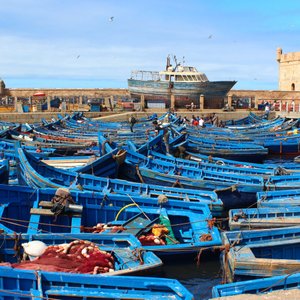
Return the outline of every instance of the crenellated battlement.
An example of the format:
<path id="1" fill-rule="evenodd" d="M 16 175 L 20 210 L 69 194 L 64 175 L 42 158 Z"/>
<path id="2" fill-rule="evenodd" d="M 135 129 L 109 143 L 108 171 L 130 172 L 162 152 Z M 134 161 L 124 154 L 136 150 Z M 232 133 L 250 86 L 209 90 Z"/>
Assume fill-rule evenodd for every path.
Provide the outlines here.
<path id="1" fill-rule="evenodd" d="M 281 48 L 277 48 L 276 57 L 276 59 L 279 64 L 279 90 L 284 91 L 300 91 L 300 52 L 295 52 L 283 53 L 282 49 Z"/>

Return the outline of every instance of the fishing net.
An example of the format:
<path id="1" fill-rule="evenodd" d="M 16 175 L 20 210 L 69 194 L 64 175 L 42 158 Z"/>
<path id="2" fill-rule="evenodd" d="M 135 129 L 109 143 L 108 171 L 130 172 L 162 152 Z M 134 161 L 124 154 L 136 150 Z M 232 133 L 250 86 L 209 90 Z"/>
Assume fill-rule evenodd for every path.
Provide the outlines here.
<path id="1" fill-rule="evenodd" d="M 109 231 L 110 233 L 121 232 L 127 229 L 122 226 L 110 226 L 107 224 L 102 223 L 98 223 L 96 226 L 90 227 L 82 226 L 80 227 L 80 231 L 86 233 L 101 233 L 105 231 Z"/>
<path id="2" fill-rule="evenodd" d="M 84 273 L 93 274 L 105 273 L 114 271 L 114 257 L 110 253 L 103 251 L 95 244 L 89 241 L 77 240 L 70 243 L 57 245 L 48 246 L 41 256 L 31 261 L 24 261 L 20 263 L 12 264 L 12 268 L 35 270 L 40 270 L 52 272 Z"/>

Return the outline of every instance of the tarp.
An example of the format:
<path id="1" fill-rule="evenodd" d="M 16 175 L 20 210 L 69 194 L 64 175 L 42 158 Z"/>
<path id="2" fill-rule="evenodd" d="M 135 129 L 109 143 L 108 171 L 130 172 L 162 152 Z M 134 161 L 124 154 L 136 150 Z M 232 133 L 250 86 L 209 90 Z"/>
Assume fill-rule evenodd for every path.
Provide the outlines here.
<path id="1" fill-rule="evenodd" d="M 45 93 L 43 92 L 37 92 L 32 95 L 34 96 L 40 96 L 44 97 L 45 95 Z"/>

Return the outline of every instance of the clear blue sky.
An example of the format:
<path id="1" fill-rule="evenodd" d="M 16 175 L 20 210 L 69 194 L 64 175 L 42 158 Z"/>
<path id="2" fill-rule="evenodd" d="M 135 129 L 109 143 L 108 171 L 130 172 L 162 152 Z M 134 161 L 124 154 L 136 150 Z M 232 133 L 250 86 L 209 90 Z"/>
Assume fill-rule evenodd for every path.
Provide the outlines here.
<path id="1" fill-rule="evenodd" d="M 300 51 L 299 39 L 300 25 L 300 0 L 294 0 L 157 0 L 28 0 L 2 0 L 0 7 L 0 77 L 5 81 L 7 88 L 20 87 L 67 87 L 96 87 L 127 87 L 127 80 L 132 70 L 138 69 L 159 71 L 165 67 L 165 59 L 168 54 L 175 54 L 180 61 L 184 55 L 186 64 L 192 65 L 206 74 L 209 80 L 238 80 L 235 89 L 278 89 L 278 65 L 276 61 L 276 48 L 281 47 L 284 53 Z"/>

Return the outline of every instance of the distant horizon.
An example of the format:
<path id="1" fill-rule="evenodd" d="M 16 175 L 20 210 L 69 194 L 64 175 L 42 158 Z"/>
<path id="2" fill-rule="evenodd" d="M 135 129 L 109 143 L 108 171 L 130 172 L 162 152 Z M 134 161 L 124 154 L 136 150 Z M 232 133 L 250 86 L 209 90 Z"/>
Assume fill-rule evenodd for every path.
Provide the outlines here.
<path id="1" fill-rule="evenodd" d="M 107 2 L 94 0 L 42 0 L 11 0 L 1 4 L 0 11 L 3 16 L 0 20 L 0 39 L 1 43 L 0 56 L 0 78 L 4 81 L 7 88 L 127 88 L 127 80 L 134 69 L 159 71 L 164 69 L 167 54 L 176 55 L 180 61 L 184 55 L 186 64 L 194 66 L 201 72 L 205 73 L 210 81 L 236 80 L 237 84 L 232 88 L 238 90 L 278 90 L 278 64 L 276 60 L 276 50 L 279 46 L 286 53 L 300 51 L 298 41 L 300 30 L 300 2 L 296 0 L 287 1 L 288 5 L 279 0 L 249 1 L 227 0 L 217 1 L 192 0 L 185 2 L 177 0 L 154 1 L 149 2 L 130 0 L 125 3 L 115 0 Z"/>

